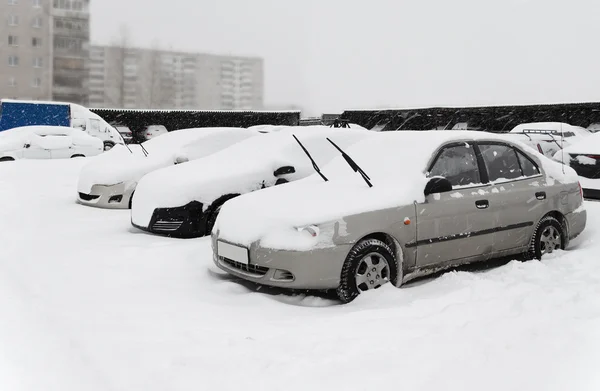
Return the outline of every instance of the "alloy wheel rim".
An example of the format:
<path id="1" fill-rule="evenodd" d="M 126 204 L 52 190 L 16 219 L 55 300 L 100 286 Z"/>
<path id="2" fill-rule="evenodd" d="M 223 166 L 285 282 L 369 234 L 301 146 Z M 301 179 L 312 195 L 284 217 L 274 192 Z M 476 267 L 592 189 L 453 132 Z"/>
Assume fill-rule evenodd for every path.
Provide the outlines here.
<path id="1" fill-rule="evenodd" d="M 562 249 L 562 238 L 560 234 L 556 228 L 552 226 L 547 226 L 544 230 L 541 235 L 541 251 L 542 255 L 546 254 L 550 254 L 557 250 Z"/>
<path id="2" fill-rule="evenodd" d="M 363 257 L 359 262 L 355 277 L 356 287 L 362 292 L 369 290 L 377 289 L 389 281 L 390 277 L 390 269 L 387 260 L 380 254 L 373 252 Z"/>

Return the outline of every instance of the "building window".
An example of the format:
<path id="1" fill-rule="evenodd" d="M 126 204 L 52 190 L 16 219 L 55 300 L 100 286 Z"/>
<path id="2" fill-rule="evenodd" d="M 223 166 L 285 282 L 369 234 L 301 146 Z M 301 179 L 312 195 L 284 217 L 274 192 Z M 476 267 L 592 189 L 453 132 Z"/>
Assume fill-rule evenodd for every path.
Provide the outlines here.
<path id="1" fill-rule="evenodd" d="M 34 37 L 33 39 L 32 37 L 32 46 L 35 47 L 40 47 L 42 46 L 42 42 L 41 38 Z"/>
<path id="2" fill-rule="evenodd" d="M 18 38 L 17 36 L 9 35 L 8 38 L 8 45 L 11 46 L 18 46 Z"/>
<path id="3" fill-rule="evenodd" d="M 36 88 L 39 88 L 41 85 L 41 78 L 37 77 L 33 79 L 33 81 L 32 86 Z"/>
<path id="4" fill-rule="evenodd" d="M 17 26 L 19 24 L 19 20 L 18 15 L 10 15 L 9 18 L 9 25 L 12 26 Z"/>
<path id="5" fill-rule="evenodd" d="M 9 66 L 15 67 L 19 65 L 19 60 L 17 56 L 9 56 L 8 61 Z"/>
<path id="6" fill-rule="evenodd" d="M 38 8 L 42 7 L 41 6 L 41 0 L 33 0 L 33 7 Z"/>
<path id="7" fill-rule="evenodd" d="M 83 2 L 80 0 L 54 0 L 53 2 L 54 8 L 66 10 L 82 11 L 83 9 Z"/>
<path id="8" fill-rule="evenodd" d="M 37 17 L 33 19 L 33 27 L 36 28 L 41 28 L 42 26 L 42 19 L 41 17 Z"/>
<path id="9" fill-rule="evenodd" d="M 43 58 L 41 57 L 37 57 L 33 59 L 33 67 L 36 68 L 41 68 L 43 65 Z"/>
<path id="10" fill-rule="evenodd" d="M 18 0 L 8 0 L 8 4 L 11 5 L 16 5 L 18 4 Z"/>
<path id="11" fill-rule="evenodd" d="M 17 83 L 15 78 L 14 77 L 10 77 L 8 81 L 8 85 L 11 87 L 16 87 Z"/>

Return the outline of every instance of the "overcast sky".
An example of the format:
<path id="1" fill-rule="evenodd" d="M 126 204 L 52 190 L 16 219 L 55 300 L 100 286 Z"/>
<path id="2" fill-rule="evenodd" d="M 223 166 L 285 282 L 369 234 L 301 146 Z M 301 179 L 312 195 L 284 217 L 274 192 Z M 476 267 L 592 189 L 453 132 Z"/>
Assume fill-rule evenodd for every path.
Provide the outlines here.
<path id="1" fill-rule="evenodd" d="M 96 43 L 112 43 L 118 38 L 120 25 L 127 24 L 133 41 L 139 45 L 214 53 L 259 56 L 265 59 L 265 102 L 267 106 L 298 105 L 309 115 L 325 112 L 339 112 L 346 108 L 401 107 L 439 105 L 485 105 L 490 104 L 600 101 L 600 69 L 598 49 L 600 2 L 595 0 L 252 0 L 92 0 L 92 41 Z"/>

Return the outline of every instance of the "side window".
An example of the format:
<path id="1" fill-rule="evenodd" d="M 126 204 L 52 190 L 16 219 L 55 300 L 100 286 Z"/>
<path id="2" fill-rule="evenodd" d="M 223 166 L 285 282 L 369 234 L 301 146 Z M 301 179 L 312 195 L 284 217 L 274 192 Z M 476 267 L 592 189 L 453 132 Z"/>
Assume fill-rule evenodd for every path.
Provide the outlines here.
<path id="1" fill-rule="evenodd" d="M 100 130 L 100 121 L 96 119 L 90 119 L 91 130 L 94 131 L 99 132 Z"/>
<path id="2" fill-rule="evenodd" d="M 481 144 L 479 147 L 488 172 L 489 180 L 492 182 L 500 180 L 509 180 L 518 178 L 523 176 L 518 158 L 515 150 L 509 146 L 498 144 Z"/>
<path id="3" fill-rule="evenodd" d="M 476 156 L 472 146 L 465 144 L 445 148 L 433 165 L 429 173 L 429 177 L 438 176 L 442 176 L 449 180 L 453 186 L 464 186 L 472 184 L 477 184 L 481 182 Z"/>
<path id="4" fill-rule="evenodd" d="M 537 165 L 530 159 L 524 155 L 520 152 L 517 151 L 517 153 L 521 168 L 524 176 L 528 177 L 533 176 L 540 174 L 540 171 Z"/>

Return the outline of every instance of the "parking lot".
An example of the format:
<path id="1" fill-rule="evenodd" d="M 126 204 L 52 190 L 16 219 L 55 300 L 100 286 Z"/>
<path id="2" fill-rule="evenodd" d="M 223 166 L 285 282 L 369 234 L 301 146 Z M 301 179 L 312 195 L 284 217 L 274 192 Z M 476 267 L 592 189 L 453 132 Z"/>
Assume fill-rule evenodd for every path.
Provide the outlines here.
<path id="1" fill-rule="evenodd" d="M 390 284 L 345 306 L 323 297 L 264 292 L 230 278 L 213 265 L 209 238 L 183 240 L 149 235 L 131 227 L 129 210 L 101 210 L 76 204 L 76 180 L 86 159 L 46 161 L 22 160 L 2 167 L 0 175 L 0 265 L 0 302 L 5 312 L 0 321 L 0 382 L 4 389 L 84 390 L 190 390 L 206 389 L 255 390 L 364 389 L 385 388 L 462 390 L 483 389 L 598 390 L 600 377 L 595 367 L 600 357 L 600 241 L 600 203 L 586 203 L 588 221 L 586 230 L 567 250 L 552 254 L 540 262 L 512 262 L 498 267 L 474 271 L 453 271 L 397 289 Z"/>

